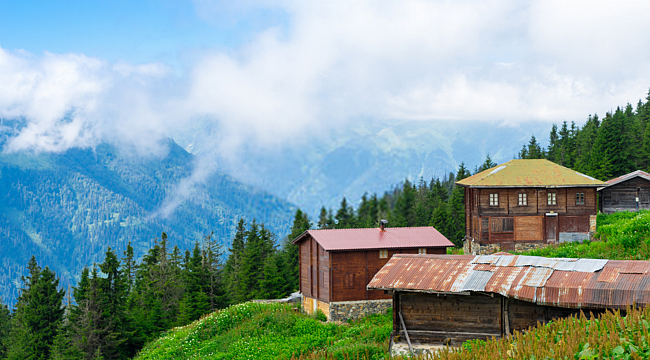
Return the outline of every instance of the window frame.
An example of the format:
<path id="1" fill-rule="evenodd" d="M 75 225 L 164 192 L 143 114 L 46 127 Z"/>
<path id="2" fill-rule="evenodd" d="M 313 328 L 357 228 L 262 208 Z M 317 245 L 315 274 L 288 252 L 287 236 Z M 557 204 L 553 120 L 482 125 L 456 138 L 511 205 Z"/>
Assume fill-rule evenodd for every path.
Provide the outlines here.
<path id="1" fill-rule="evenodd" d="M 499 205 L 499 193 L 490 193 L 489 196 L 489 206 L 492 207 L 498 207 Z"/>
<path id="2" fill-rule="evenodd" d="M 555 192 L 548 192 L 547 195 L 547 206 L 557 206 L 557 193 Z"/>
<path id="3" fill-rule="evenodd" d="M 584 206 L 585 204 L 585 193 L 583 192 L 577 192 L 576 195 L 576 206 Z"/>
<path id="4" fill-rule="evenodd" d="M 418 254 L 427 254 L 426 248 L 418 248 Z"/>
<path id="5" fill-rule="evenodd" d="M 388 250 L 386 249 L 380 249 L 379 252 L 379 258 L 382 259 L 388 258 Z"/>
<path id="6" fill-rule="evenodd" d="M 518 205 L 516 206 L 520 206 L 523 207 L 528 206 L 527 197 L 527 193 L 518 193 Z"/>

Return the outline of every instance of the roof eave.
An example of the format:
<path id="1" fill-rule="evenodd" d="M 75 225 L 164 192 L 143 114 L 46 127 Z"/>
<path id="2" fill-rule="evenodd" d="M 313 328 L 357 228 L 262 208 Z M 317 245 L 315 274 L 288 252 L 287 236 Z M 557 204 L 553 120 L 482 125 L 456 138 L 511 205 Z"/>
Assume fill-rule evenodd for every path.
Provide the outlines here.
<path id="1" fill-rule="evenodd" d="M 598 188 L 603 186 L 603 184 L 577 184 L 575 185 L 463 185 L 472 188 L 577 188 L 590 187 L 594 187 Z"/>

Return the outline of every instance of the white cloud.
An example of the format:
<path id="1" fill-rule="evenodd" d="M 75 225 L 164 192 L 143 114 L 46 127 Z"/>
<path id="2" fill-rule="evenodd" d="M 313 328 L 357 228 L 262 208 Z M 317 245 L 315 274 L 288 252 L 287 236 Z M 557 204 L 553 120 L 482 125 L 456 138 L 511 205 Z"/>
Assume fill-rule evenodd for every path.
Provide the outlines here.
<path id="1" fill-rule="evenodd" d="M 243 141 L 261 148 L 275 147 L 327 133 L 328 129 L 344 127 L 359 117 L 404 120 L 418 119 L 485 120 L 505 122 L 583 120 L 589 113 L 605 111 L 644 96 L 650 84 L 650 38 L 649 5 L 633 1 L 593 2 L 533 1 L 525 4 L 512 0 L 470 1 L 377 0 L 311 2 L 287 0 L 274 2 L 246 1 L 231 6 L 222 1 L 196 0 L 197 11 L 203 19 L 227 19 L 231 13 L 239 19 L 262 8 L 279 9 L 289 15 L 289 23 L 266 29 L 238 49 L 203 52 L 194 63 L 188 64 L 187 77 L 179 79 L 162 64 L 113 64 L 79 54 L 45 54 L 41 56 L 0 49 L 0 118 L 23 117 L 28 124 L 5 150 L 33 149 L 57 152 L 73 146 L 91 146 L 100 141 L 118 142 L 139 153 L 157 152 L 159 139 L 193 128 L 197 122 L 213 122 L 219 136 L 214 142 L 217 151 L 236 148 Z"/>

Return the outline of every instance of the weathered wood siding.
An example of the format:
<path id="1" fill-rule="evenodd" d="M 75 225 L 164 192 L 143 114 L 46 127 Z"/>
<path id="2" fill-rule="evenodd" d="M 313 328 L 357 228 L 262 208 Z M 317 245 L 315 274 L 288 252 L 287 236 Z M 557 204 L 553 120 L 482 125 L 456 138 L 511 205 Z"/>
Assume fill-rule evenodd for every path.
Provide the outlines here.
<path id="1" fill-rule="evenodd" d="M 299 244 L 300 264 L 300 292 L 306 296 L 328 302 L 330 290 L 329 252 L 325 251 L 313 238 L 309 237 L 307 240 L 303 241 Z"/>
<path id="2" fill-rule="evenodd" d="M 579 314 L 579 310 L 539 305 L 514 299 L 506 298 L 500 295 L 491 296 L 475 293 L 468 295 L 456 295 L 428 294 L 408 292 L 396 292 L 393 297 L 394 315 L 393 335 L 404 336 L 398 313 L 402 314 L 407 331 L 411 340 L 435 344 L 442 344 L 459 345 L 464 341 L 472 339 L 488 339 L 492 337 L 499 337 L 536 326 L 538 322 L 543 324 L 555 319 Z M 602 313 L 604 309 L 591 311 L 595 313 Z"/>
<path id="3" fill-rule="evenodd" d="M 639 196 L 639 203 L 638 205 L 640 210 L 650 210 L 650 182 L 642 178 L 637 177 L 618 184 L 607 187 L 600 191 L 601 201 L 601 211 L 605 213 L 612 213 L 620 211 L 636 211 L 636 197 Z"/>
<path id="4" fill-rule="evenodd" d="M 560 237 L 560 233 L 589 233 L 589 216 L 597 214 L 597 193 L 595 188 L 559 188 L 555 189 L 537 188 L 480 189 L 472 188 L 466 188 L 466 235 L 476 241 L 483 243 L 511 244 L 515 242 L 536 242 L 557 241 Z M 499 202 L 497 206 L 490 206 L 490 194 L 498 194 Z M 555 194 L 555 204 L 548 205 L 548 193 Z M 526 194 L 526 204 L 519 205 L 519 194 Z M 553 214 L 554 218 L 549 218 L 545 214 Z M 583 203 L 578 203 L 579 198 L 584 199 Z"/>
<path id="5" fill-rule="evenodd" d="M 370 250 L 348 251 L 338 251 L 330 253 L 331 265 L 331 292 L 329 297 L 331 302 L 342 301 L 374 300 L 383 299 L 390 299 L 391 295 L 386 295 L 383 291 L 377 290 L 367 290 L 366 286 L 374 276 L 387 262 L 394 254 L 414 254 L 418 253 L 418 248 L 410 248 L 406 249 L 388 249 L 388 258 L 380 258 L 380 251 L 375 249 Z M 425 249 L 428 254 L 446 254 L 446 248 L 438 248 L 430 247 Z"/>

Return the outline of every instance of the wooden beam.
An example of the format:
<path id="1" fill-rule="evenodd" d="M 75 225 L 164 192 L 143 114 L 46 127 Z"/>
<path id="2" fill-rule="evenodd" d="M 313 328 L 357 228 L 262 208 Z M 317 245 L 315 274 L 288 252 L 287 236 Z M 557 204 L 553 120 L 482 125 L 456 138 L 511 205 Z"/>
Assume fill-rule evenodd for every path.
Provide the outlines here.
<path id="1" fill-rule="evenodd" d="M 407 330 L 402 316 L 401 311 L 398 313 L 401 323 L 405 336 L 406 337 L 410 353 L 413 354 L 413 351 L 409 336 Z"/>

